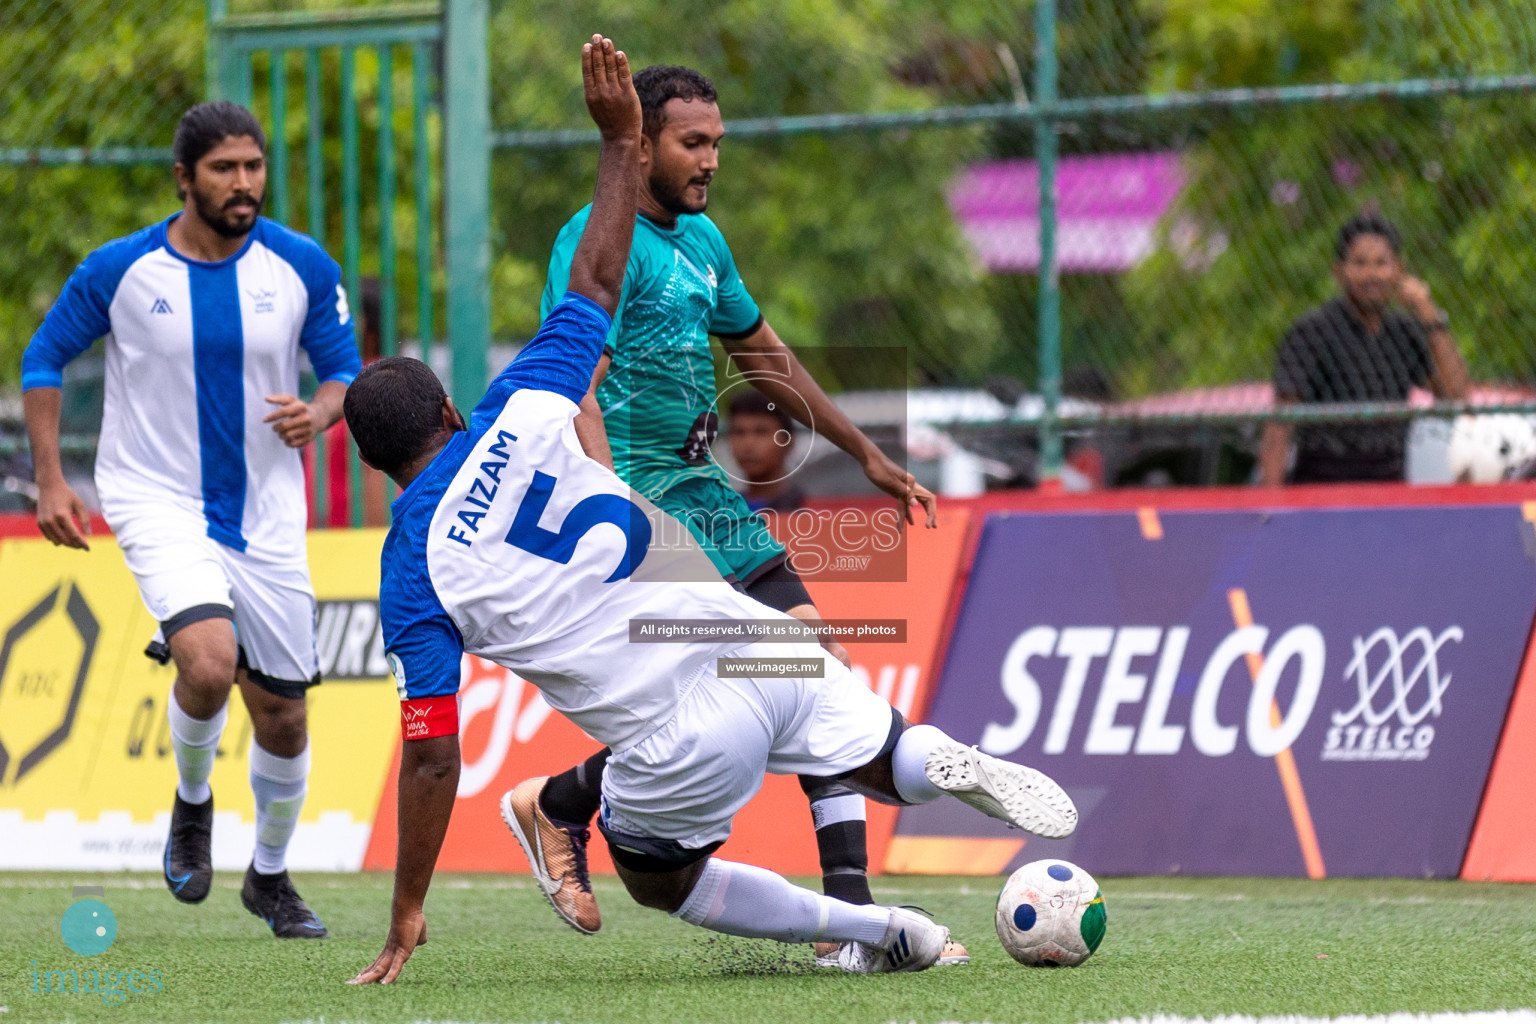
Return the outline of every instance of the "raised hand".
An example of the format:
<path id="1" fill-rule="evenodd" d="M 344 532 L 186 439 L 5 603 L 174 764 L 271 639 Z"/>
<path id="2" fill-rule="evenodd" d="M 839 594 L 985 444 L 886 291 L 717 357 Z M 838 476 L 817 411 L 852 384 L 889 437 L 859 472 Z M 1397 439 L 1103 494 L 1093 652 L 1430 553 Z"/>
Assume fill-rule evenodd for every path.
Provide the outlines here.
<path id="1" fill-rule="evenodd" d="M 1440 313 L 1431 297 L 1429 288 L 1421 279 L 1405 274 L 1399 282 L 1397 294 L 1398 301 L 1417 319 L 1424 323 L 1434 321 Z"/>
<path id="2" fill-rule="evenodd" d="M 595 34 L 582 50 L 584 92 L 588 109 L 602 136 L 594 198 L 582 237 L 572 258 L 569 290 L 592 300 L 612 315 L 619 303 L 634 230 L 639 193 L 642 112 L 625 54 L 615 49 L 611 40 Z"/>
<path id="3" fill-rule="evenodd" d="M 591 42 L 583 45 L 582 64 L 585 99 L 589 112 L 605 139 L 639 136 L 642 122 L 641 104 L 633 85 L 628 61 L 625 53 L 616 50 L 612 41 L 595 33 Z"/>

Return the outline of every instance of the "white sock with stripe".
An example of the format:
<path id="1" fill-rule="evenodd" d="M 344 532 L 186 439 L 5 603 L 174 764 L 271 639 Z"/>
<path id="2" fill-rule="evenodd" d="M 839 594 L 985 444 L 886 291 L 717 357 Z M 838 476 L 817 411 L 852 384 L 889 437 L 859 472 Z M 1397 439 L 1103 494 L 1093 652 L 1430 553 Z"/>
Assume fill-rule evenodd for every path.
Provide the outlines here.
<path id="1" fill-rule="evenodd" d="M 256 804 L 256 842 L 254 861 L 256 873 L 267 875 L 277 874 L 285 870 L 286 852 L 295 830 L 307 790 L 307 779 L 310 763 L 310 751 L 308 746 L 294 758 L 282 758 L 270 753 L 253 741 L 250 750 L 250 781 Z"/>
<path id="2" fill-rule="evenodd" d="M 210 719 L 197 719 L 190 716 L 179 706 L 173 685 L 167 701 L 167 711 L 172 745 L 179 777 L 177 791 L 182 800 L 191 804 L 203 804 L 211 798 L 211 789 L 208 782 L 216 757 L 217 749 L 227 718 L 227 703 Z"/>
<path id="3" fill-rule="evenodd" d="M 778 874 L 759 867 L 711 858 L 690 895 L 672 916 L 708 929 L 736 936 L 773 939 L 788 943 L 823 941 L 879 943 L 890 924 L 890 911 L 885 907 L 853 905 L 794 885 Z"/>

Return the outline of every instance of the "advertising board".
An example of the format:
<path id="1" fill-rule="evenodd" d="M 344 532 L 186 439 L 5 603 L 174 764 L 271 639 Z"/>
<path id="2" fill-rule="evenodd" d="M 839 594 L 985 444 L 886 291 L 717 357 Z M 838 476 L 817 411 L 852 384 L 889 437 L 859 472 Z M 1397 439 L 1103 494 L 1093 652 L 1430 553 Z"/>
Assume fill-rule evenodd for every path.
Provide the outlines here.
<path id="1" fill-rule="evenodd" d="M 1536 564 L 1520 504 L 1456 506 L 1155 512 L 1151 510 L 991 515 L 985 527 L 928 719 L 960 740 L 1051 773 L 1074 796 L 1083 818 L 1076 834 L 1065 841 L 1026 840 L 950 801 L 903 810 L 896 839 L 925 851 L 910 870 L 999 870 L 1040 856 L 1070 857 L 1103 874 L 1147 873 L 1455 877 L 1459 872 L 1536 611 Z"/>
<path id="2" fill-rule="evenodd" d="M 7 539 L 0 545 L 0 721 L 0 868 L 156 870 L 160 865 L 176 778 L 165 705 L 175 671 L 142 654 L 156 629 L 112 539 L 97 534 L 88 553 L 55 548 L 44 540 Z M 398 733 L 398 702 L 384 666 L 377 612 L 379 530 L 310 535 L 312 577 L 318 596 L 318 639 L 324 682 L 307 697 L 312 763 L 309 790 L 288 862 L 297 870 L 356 870 L 361 864 L 381 786 Z M 233 699 L 210 782 L 215 793 L 214 862 L 217 869 L 243 870 L 250 861 L 256 827 L 248 774 L 250 721 L 238 696 Z"/>

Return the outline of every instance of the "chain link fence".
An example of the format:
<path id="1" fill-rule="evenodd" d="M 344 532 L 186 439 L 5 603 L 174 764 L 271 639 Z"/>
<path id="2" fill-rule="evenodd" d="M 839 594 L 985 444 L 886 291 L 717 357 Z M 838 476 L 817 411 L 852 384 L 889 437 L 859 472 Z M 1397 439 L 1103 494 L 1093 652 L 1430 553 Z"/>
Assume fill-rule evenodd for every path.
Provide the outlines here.
<path id="1" fill-rule="evenodd" d="M 637 14 L 599 4 L 601 18 L 554 3 L 493 4 L 498 244 L 493 283 L 498 331 L 525 335 L 534 325 L 549 239 L 591 192 L 589 137 L 575 90 L 548 87 L 565 76 L 558 42 L 600 21 L 644 63 L 686 62 L 716 81 L 728 130 L 710 205 L 767 317 L 792 345 L 904 345 L 915 389 L 986 389 L 971 400 L 929 404 L 954 436 L 989 460 L 995 479 L 1026 483 L 1041 476 L 1038 428 L 1066 431 L 1068 454 L 1088 449 L 1087 469 L 1105 483 L 1243 482 L 1256 477 L 1264 422 L 1275 415 L 1272 381 L 1280 343 L 1297 319 L 1342 294 L 1333 264 L 1339 226 L 1362 211 L 1389 219 L 1401 232 L 1401 269 L 1426 284 L 1470 373 L 1471 392 L 1435 406 L 1433 366 L 1393 367 L 1414 385 L 1405 404 L 1372 366 L 1342 366 L 1334 391 L 1278 413 L 1291 419 L 1387 417 L 1400 440 L 1404 417 L 1426 416 L 1409 448 L 1441 462 L 1456 398 L 1521 411 L 1536 397 L 1528 278 L 1536 232 L 1531 155 L 1536 119 L 1536 4 L 1431 0 L 1252 4 L 1223 20 L 1198 3 L 1062 0 L 1056 6 L 1057 98 L 1040 97 L 1035 5 L 980 2 L 944 6 L 893 4 L 808 11 L 789 4 L 675 4 Z M 1055 259 L 1060 322 L 1041 317 L 1038 125 L 1044 119 L 1056 141 Z"/>
<path id="2" fill-rule="evenodd" d="M 95 244 L 135 229 L 160 214 L 175 193 L 164 167 L 176 121 L 165 112 L 182 110 L 199 100 L 203 87 L 203 3 L 199 0 L 107 5 L 80 0 L 0 0 L 0 44 L 6 56 L 0 67 L 0 192 L 5 210 L 7 244 L 0 253 L 0 347 L 4 353 L 0 382 L 15 382 L 21 349 L 74 265 Z"/>
<path id="3" fill-rule="evenodd" d="M 167 124 L 166 111 L 183 109 L 200 98 L 203 84 L 203 3 L 199 0 L 106 5 L 85 0 L 5 0 L 0 5 L 0 35 L 6 46 L 5 70 L 0 73 L 0 147 L 6 162 L 79 163 L 121 161 L 169 144 L 173 123 Z"/>
<path id="4" fill-rule="evenodd" d="M 754 296 L 785 341 L 804 348 L 902 346 L 925 414 L 986 464 L 993 482 L 1029 482 L 1055 470 L 1048 441 L 1065 433 L 1068 462 L 1107 483 L 1244 481 L 1254 476 L 1280 343 L 1297 319 L 1341 293 L 1334 271 L 1334 235 L 1349 216 L 1373 210 L 1399 227 L 1403 270 L 1424 282 L 1469 370 L 1471 400 L 1523 411 L 1536 385 L 1529 274 L 1536 233 L 1536 0 L 1255 0 L 1220 18 L 1198 0 L 1056 0 L 1054 77 L 1040 65 L 1036 4 L 978 0 L 939 5 L 902 0 L 815 6 L 780 0 L 682 0 L 664 5 L 488 0 L 493 149 L 491 307 L 493 339 L 514 347 L 534 332 L 551 243 L 560 226 L 590 198 L 594 163 L 571 54 L 595 26 L 617 38 L 641 65 L 671 61 L 695 66 L 715 81 L 729 130 L 710 204 Z M 177 113 L 204 95 L 204 1 L 0 0 L 0 181 L 12 243 L 0 257 L 0 382 L 14 384 L 21 349 L 70 269 L 91 246 L 162 216 L 172 194 L 163 159 Z M 1412 430 L 1444 435 L 1454 404 L 1433 406 L 1433 380 L 1419 372 L 1410 403 L 1351 404 L 1354 417 L 1441 416 Z M 1041 234 L 1053 234 L 1060 320 L 1041 314 Z M 1055 210 L 1041 210 L 1041 136 L 1054 140 Z M 823 371 L 832 390 L 860 389 L 855 363 Z M 230 14 L 317 6 L 271 0 L 231 1 Z M 1339 414 L 1332 404 L 1285 409 L 1286 418 Z"/>

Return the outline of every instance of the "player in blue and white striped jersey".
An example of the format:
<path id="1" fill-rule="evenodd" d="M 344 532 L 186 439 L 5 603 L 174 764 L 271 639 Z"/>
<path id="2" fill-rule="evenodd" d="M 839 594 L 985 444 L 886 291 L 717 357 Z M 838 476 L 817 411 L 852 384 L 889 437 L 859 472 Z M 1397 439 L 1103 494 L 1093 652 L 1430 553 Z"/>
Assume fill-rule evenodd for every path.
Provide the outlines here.
<path id="1" fill-rule="evenodd" d="M 166 885 L 185 903 L 205 899 L 211 882 L 212 767 L 232 686 L 238 682 L 253 723 L 250 770 L 257 812 L 256 847 L 241 899 L 281 937 L 324 937 L 325 929 L 294 891 L 284 865 L 307 785 L 309 759 L 304 692 L 319 681 L 305 541 L 307 504 L 299 449 L 339 418 L 345 389 L 361 367 L 338 266 L 315 241 L 259 216 L 266 183 L 264 132 L 245 108 L 222 102 L 195 106 L 182 118 L 174 138 L 175 173 L 184 208 L 171 218 L 98 248 L 78 267 L 30 343 L 21 363 L 25 411 L 37 473 L 40 529 L 55 544 L 84 549 L 85 508 L 60 473 L 58 430 L 63 367 L 100 338 L 106 339 L 105 409 L 94 475 L 102 508 L 161 633 L 150 649 L 174 659 L 178 673 L 167 707 L 179 778 L 165 857 Z M 309 403 L 297 398 L 300 348 L 307 354 L 321 385 Z"/>

